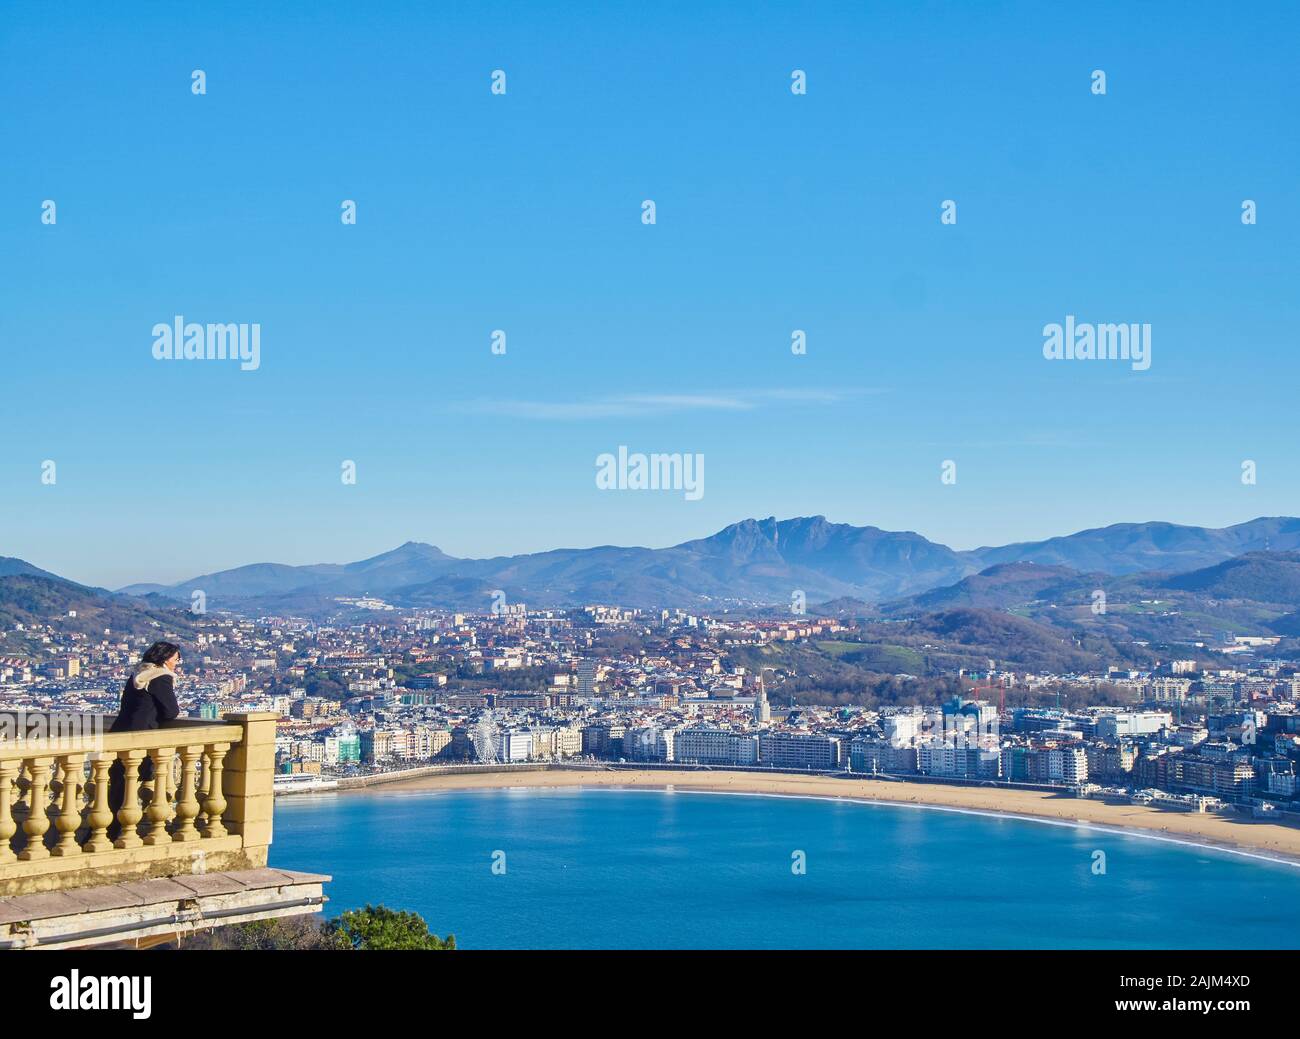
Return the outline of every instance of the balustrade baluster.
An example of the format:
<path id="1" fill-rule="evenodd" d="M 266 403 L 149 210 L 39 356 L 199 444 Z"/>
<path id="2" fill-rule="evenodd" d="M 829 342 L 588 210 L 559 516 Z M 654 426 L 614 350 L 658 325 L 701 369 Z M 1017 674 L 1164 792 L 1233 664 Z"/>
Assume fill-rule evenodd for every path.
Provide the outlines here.
<path id="1" fill-rule="evenodd" d="M 227 742 L 209 745 L 207 753 L 208 760 L 207 795 L 204 805 L 206 816 L 204 836 L 210 838 L 223 837 L 228 834 L 221 817 L 227 806 L 223 790 L 223 770 L 225 756 L 230 746 Z"/>
<path id="2" fill-rule="evenodd" d="M 85 754 L 63 754 L 59 759 L 61 783 L 61 811 L 54 823 L 61 836 L 58 844 L 52 851 L 53 856 L 64 857 L 82 854 L 82 847 L 77 843 L 76 832 L 81 824 L 81 799 L 83 788 Z"/>
<path id="3" fill-rule="evenodd" d="M 197 783 L 196 796 L 199 806 L 199 811 L 195 819 L 196 827 L 201 834 L 206 834 L 207 818 L 206 806 L 208 798 L 211 772 L 210 767 L 210 758 L 208 748 L 205 747 L 198 760 L 197 769 Z"/>
<path id="4" fill-rule="evenodd" d="M 107 827 L 113 822 L 113 813 L 109 807 L 108 796 L 109 771 L 113 759 L 107 754 L 99 754 L 92 761 L 94 797 L 91 808 L 87 811 L 86 823 L 91 832 L 84 846 L 85 852 L 103 852 L 113 848 L 113 842 L 107 838 Z"/>
<path id="5" fill-rule="evenodd" d="M 15 793 L 15 781 L 21 766 L 20 761 L 0 761 L 0 864 L 15 862 L 17 857 L 11 847 L 11 841 L 17 830 L 17 823 L 12 814 L 12 798 Z"/>
<path id="6" fill-rule="evenodd" d="M 152 749 L 149 753 L 153 768 L 152 797 L 147 812 L 150 825 L 149 831 L 143 840 L 144 844 L 149 846 L 170 843 L 171 838 L 167 831 L 167 825 L 172 813 L 170 793 L 170 778 L 172 759 L 175 752 L 174 747 L 166 747 Z"/>
<path id="7" fill-rule="evenodd" d="M 145 752 L 141 750 L 124 750 L 117 753 L 124 770 L 123 785 L 124 792 L 123 803 L 117 813 L 117 820 L 122 828 L 114 844 L 116 849 L 126 849 L 140 847 L 143 843 L 137 831 L 137 827 L 142 817 L 142 811 L 139 795 L 140 788 L 139 775 L 139 768 Z"/>
<path id="8" fill-rule="evenodd" d="M 48 858 L 51 854 L 44 844 L 44 837 L 50 826 L 47 801 L 47 796 L 52 758 L 34 758 L 28 760 L 28 770 L 30 777 L 30 786 L 28 790 L 28 812 L 22 828 L 27 837 L 26 845 L 18 857 L 22 861 L 36 861 Z"/>
<path id="9" fill-rule="evenodd" d="M 196 795 L 196 771 L 198 759 L 203 749 L 202 746 L 185 746 L 180 749 L 182 768 L 181 788 L 176 803 L 176 823 L 173 830 L 172 839 L 177 842 L 185 842 L 197 840 L 200 836 L 195 827 L 194 820 L 199 810 L 199 805 Z"/>
<path id="10" fill-rule="evenodd" d="M 29 798 L 31 781 L 27 773 L 27 760 L 20 763 L 15 783 L 16 794 L 13 803 L 12 814 L 20 825 L 26 820 L 29 808 Z"/>
<path id="11" fill-rule="evenodd" d="M 174 750 L 166 768 L 168 814 L 167 818 L 169 829 L 176 817 L 176 803 L 179 787 L 176 776 L 176 772 L 179 762 Z"/>

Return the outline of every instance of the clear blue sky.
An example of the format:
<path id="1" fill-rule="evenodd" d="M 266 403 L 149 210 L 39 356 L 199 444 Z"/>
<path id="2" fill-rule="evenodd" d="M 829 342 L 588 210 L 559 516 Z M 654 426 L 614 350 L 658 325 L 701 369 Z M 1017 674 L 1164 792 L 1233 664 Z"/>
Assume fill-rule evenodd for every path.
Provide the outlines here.
<path id="1" fill-rule="evenodd" d="M 825 514 L 833 520 L 916 531 L 959 548 L 1041 537 L 1118 521 L 1158 519 L 1219 526 L 1266 514 L 1300 514 L 1296 429 L 1300 169 L 1297 5 L 1077 3 L 271 4 L 258 3 L 7 4 L 0 22 L 0 345 L 0 551 L 93 584 L 176 579 L 252 561 L 351 561 L 414 539 L 474 557 L 598 543 L 671 545 L 748 516 Z M 261 323 L 261 368 L 153 360 L 151 327 L 178 314 L 195 321 Z M 1065 318 L 1152 324 L 1153 367 L 1044 360 L 1042 326 Z M 619 446 L 705 455 L 705 495 L 600 492 L 594 458 Z M 940 225 L 942 200 L 957 200 L 958 225 Z M 1241 485 L 1241 460 L 1258 462 L 1258 485 Z M 1258 225 L 1241 225 L 1242 199 L 1258 202 Z M 794 328 L 808 331 L 808 355 L 790 354 Z M 790 93 L 791 70 L 807 71 L 808 95 Z M 357 226 L 339 222 L 344 198 L 358 202 Z M 207 96 L 191 94 L 191 70 L 207 72 Z M 656 200 L 657 225 L 641 224 L 641 200 Z M 496 328 L 508 332 L 506 356 L 488 351 Z M 41 224 L 42 200 L 57 201 L 57 225 Z M 356 486 L 340 482 L 342 460 L 358 463 Z M 1090 92 L 1092 70 L 1107 72 L 1106 96 Z M 943 460 L 957 461 L 957 484 L 940 483 Z M 489 91 L 496 68 L 507 71 L 506 96 Z M 57 484 L 40 483 L 44 459 L 57 462 Z"/>

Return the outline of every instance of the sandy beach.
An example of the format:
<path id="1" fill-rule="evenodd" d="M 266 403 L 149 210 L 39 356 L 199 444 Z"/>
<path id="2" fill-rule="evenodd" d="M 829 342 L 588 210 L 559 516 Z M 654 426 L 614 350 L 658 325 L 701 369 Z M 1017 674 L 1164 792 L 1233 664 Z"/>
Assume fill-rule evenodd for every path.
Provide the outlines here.
<path id="1" fill-rule="evenodd" d="M 1084 825 L 1268 856 L 1300 864 L 1300 827 L 1239 816 L 1188 813 L 1144 806 L 1080 799 L 1057 793 L 816 776 L 717 771 L 619 770 L 598 771 L 559 769 L 518 773 L 482 773 L 425 776 L 364 788 L 371 795 L 402 791 L 569 787 L 684 790 L 857 800 L 1012 816 L 1063 824 Z"/>

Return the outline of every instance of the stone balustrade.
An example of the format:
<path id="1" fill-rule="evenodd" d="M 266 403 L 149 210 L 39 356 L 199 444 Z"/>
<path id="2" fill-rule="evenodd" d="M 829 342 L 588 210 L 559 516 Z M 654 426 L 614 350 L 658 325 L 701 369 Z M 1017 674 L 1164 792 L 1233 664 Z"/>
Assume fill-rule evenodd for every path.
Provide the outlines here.
<path id="1" fill-rule="evenodd" d="M 222 722 L 177 720 L 155 730 L 109 733 L 106 718 L 100 735 L 0 739 L 0 897 L 151 878 L 265 867 L 272 833 L 275 713 L 226 714 Z M 122 765 L 123 802 L 115 817 L 109 803 L 110 770 L 116 761 Z"/>

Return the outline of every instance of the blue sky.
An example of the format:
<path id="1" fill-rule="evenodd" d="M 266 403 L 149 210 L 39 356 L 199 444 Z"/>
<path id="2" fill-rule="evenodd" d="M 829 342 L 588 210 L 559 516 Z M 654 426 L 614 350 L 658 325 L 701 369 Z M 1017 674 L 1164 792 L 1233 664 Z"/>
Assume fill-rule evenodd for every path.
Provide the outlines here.
<path id="1" fill-rule="evenodd" d="M 0 552 L 103 586 L 179 578 L 254 561 L 349 561 L 416 539 L 471 557 L 604 543 L 664 545 L 703 535 L 746 516 L 825 514 L 833 520 L 915 531 L 958 548 L 1042 537 L 1118 521 L 1159 519 L 1215 526 L 1300 510 L 1295 427 L 1300 78 L 1294 75 L 1295 5 L 1149 4 L 264 4 L 8 4 L 0 24 L 0 323 L 5 408 L 0 409 Z M 151 327 L 180 314 L 193 321 L 261 323 L 261 368 L 153 360 Z M 1082 321 L 1151 323 L 1153 366 L 1044 360 L 1042 327 L 1069 314 Z M 705 494 L 599 491 L 594 458 L 619 447 L 705 455 Z M 958 224 L 940 225 L 942 200 L 957 201 Z M 807 96 L 790 93 L 791 70 L 806 70 Z M 507 354 L 489 352 L 491 330 L 507 330 Z M 807 355 L 790 353 L 791 330 L 807 331 Z M 1257 201 L 1258 225 L 1242 226 L 1242 200 Z M 340 223 L 342 200 L 357 201 L 357 225 Z M 1242 460 L 1258 463 L 1257 485 L 1240 483 Z M 206 71 L 207 95 L 191 94 L 191 70 Z M 56 200 L 57 225 L 41 224 L 42 200 Z M 506 70 L 507 94 L 490 93 L 492 70 Z M 657 224 L 641 224 L 642 200 L 656 201 Z M 342 460 L 357 462 L 356 485 L 340 482 Z M 1093 69 L 1107 73 L 1105 97 L 1090 92 Z M 943 460 L 957 462 L 957 483 L 940 483 Z M 57 483 L 40 482 L 45 459 L 57 462 Z"/>

